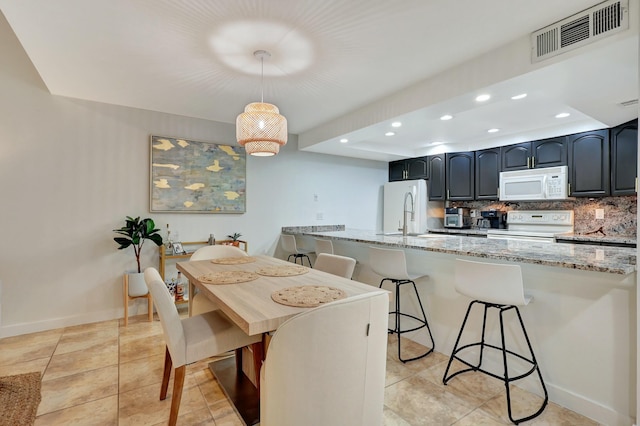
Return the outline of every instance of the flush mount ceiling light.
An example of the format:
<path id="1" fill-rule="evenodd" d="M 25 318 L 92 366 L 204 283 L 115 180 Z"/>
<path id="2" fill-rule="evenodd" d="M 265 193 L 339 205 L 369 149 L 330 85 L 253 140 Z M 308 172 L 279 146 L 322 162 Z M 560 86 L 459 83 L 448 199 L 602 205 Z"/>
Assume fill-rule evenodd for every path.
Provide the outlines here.
<path id="1" fill-rule="evenodd" d="M 521 93 L 523 94 L 516 95 L 511 97 L 512 100 L 519 100 L 524 98 L 528 95 L 525 93 Z"/>
<path id="2" fill-rule="evenodd" d="M 397 128 L 402 126 L 402 123 L 397 121 L 391 124 L 392 127 Z"/>
<path id="3" fill-rule="evenodd" d="M 344 138 L 340 139 L 340 142 L 343 143 L 347 143 L 348 141 L 348 139 L 347 138 Z"/>
<path id="4" fill-rule="evenodd" d="M 446 114 L 442 116 L 441 115 L 440 120 L 445 121 L 450 120 L 454 117 L 452 115 Z"/>
<path id="5" fill-rule="evenodd" d="M 488 100 L 492 97 L 488 94 L 482 94 L 478 96 L 474 99 L 478 102 L 483 102 Z"/>
<path id="6" fill-rule="evenodd" d="M 386 132 L 385 135 L 386 136 L 394 136 L 395 134 L 395 132 L 389 131 L 390 132 Z"/>
<path id="7" fill-rule="evenodd" d="M 249 104 L 245 107 L 244 112 L 238 115 L 236 122 L 236 134 L 238 143 L 243 146 L 248 154 L 255 156 L 271 156 L 275 155 L 279 152 L 279 148 L 287 143 L 287 121 L 285 117 L 279 114 L 279 110 L 274 104 L 264 103 L 263 97 L 264 60 L 271 57 L 269 52 L 262 50 L 256 50 L 253 55 L 261 61 L 261 101 Z"/>
<path id="8" fill-rule="evenodd" d="M 560 113 L 556 115 L 555 114 L 555 118 L 565 118 L 571 115 L 569 114 L 571 113 L 562 112 L 564 113 Z"/>
<path id="9" fill-rule="evenodd" d="M 486 131 L 489 133 L 495 133 L 499 131 L 501 129 L 496 128 L 492 128 Z"/>

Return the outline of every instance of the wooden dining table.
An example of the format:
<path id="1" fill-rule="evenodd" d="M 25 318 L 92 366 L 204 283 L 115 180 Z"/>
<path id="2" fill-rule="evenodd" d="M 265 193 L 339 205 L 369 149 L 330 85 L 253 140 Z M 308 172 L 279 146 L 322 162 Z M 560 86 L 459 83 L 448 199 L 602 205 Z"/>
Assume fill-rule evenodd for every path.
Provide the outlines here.
<path id="1" fill-rule="evenodd" d="M 222 264 L 207 260 L 180 262 L 175 265 L 189 281 L 189 311 L 191 311 L 192 296 L 196 288 L 216 304 L 230 319 L 248 335 L 266 334 L 276 330 L 282 323 L 300 313 L 307 311 L 308 307 L 289 306 L 276 302 L 271 298 L 274 292 L 298 286 L 326 286 L 344 291 L 346 298 L 369 292 L 378 291 L 377 287 L 309 268 L 303 274 L 290 276 L 269 276 L 261 275 L 250 281 L 227 284 L 208 284 L 205 277 L 210 273 L 226 272 L 232 275 L 237 272 L 260 272 L 267 268 L 285 268 L 293 266 L 293 263 L 265 255 L 251 256 L 248 263 L 234 264 Z M 265 346 L 267 339 L 263 337 L 263 345 L 253 345 L 252 355 L 254 359 L 255 386 L 248 378 L 242 377 L 232 358 L 212 363 L 210 367 L 225 393 L 247 425 L 259 422 L 259 369 L 266 350 Z"/>

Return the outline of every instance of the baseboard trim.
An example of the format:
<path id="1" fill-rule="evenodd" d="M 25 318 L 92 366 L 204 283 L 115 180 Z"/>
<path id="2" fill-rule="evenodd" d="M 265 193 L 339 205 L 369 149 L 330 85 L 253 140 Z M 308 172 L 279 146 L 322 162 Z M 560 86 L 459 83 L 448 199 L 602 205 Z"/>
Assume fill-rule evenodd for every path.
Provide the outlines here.
<path id="1" fill-rule="evenodd" d="M 39 321 L 9 325 L 3 325 L 0 329 L 0 338 L 9 337 L 67 327 L 96 322 L 105 321 L 123 318 L 124 312 L 123 308 L 114 309 L 88 313 Z M 135 315 L 139 315 L 147 312 L 145 308 L 143 313 L 141 308 Z"/>
<path id="2" fill-rule="evenodd" d="M 601 424 L 611 426 L 629 426 L 635 424 L 635 419 L 631 417 L 615 411 L 612 408 L 604 406 L 597 402 L 584 397 L 550 383 L 546 382 L 550 401 L 583 415 Z"/>

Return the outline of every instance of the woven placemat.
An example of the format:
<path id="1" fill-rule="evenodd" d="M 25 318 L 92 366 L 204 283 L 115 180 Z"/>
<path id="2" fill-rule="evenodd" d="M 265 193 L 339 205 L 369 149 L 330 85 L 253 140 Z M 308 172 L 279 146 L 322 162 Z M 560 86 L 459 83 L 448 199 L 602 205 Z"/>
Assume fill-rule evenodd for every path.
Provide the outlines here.
<path id="1" fill-rule="evenodd" d="M 249 256 L 243 256 L 239 257 L 229 257 L 213 259 L 210 261 L 215 264 L 229 265 L 233 265 L 251 263 L 255 262 L 256 258 Z"/>
<path id="2" fill-rule="evenodd" d="M 274 291 L 271 295 L 272 300 L 283 305 L 295 307 L 315 307 L 325 303 L 346 298 L 346 293 L 342 290 L 337 288 L 325 286 L 296 286 Z"/>
<path id="3" fill-rule="evenodd" d="M 252 281 L 258 279 L 259 275 L 253 272 L 243 271 L 222 271 L 220 272 L 214 272 L 208 273 L 199 277 L 198 280 L 204 283 L 209 284 L 232 284 Z"/>
<path id="4" fill-rule="evenodd" d="M 0 424 L 4 425 L 19 426 L 32 426 L 35 422 L 38 406 L 41 400 L 41 379 L 39 371 L 17 375 L 0 377 Z"/>
<path id="5" fill-rule="evenodd" d="M 295 276 L 305 274 L 309 272 L 309 268 L 302 266 L 290 265 L 292 266 L 274 266 L 262 267 L 255 272 L 263 276 L 280 277 Z"/>

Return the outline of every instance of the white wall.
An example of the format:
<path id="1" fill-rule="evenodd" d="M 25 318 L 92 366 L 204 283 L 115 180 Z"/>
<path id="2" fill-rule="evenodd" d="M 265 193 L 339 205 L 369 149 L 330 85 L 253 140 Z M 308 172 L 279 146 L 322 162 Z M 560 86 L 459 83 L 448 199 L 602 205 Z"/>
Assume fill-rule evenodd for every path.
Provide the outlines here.
<path id="1" fill-rule="evenodd" d="M 4 18 L 0 15 L 0 188 L 0 226 L 3 243 L 0 247 L 0 280 L 3 284 L 0 306 L 0 337 L 119 317 L 123 315 L 122 273 L 136 265 L 132 251 L 117 251 L 112 230 L 121 227 L 127 215 L 152 217 L 161 228 L 168 222 L 183 241 L 206 240 L 211 232 L 219 238 L 238 231 L 249 243 L 250 253 L 272 253 L 276 247 L 281 227 L 288 225 L 340 224 L 355 228 L 375 229 L 380 227 L 381 206 L 380 187 L 387 179 L 387 163 L 351 159 L 299 152 L 295 135 L 277 157 L 270 158 L 247 158 L 247 213 L 239 215 L 202 214 L 149 214 L 149 134 L 176 136 L 199 141 L 235 144 L 234 125 L 54 96 L 49 93 Z M 144 248 L 143 266 L 157 265 L 157 249 L 151 244 Z M 318 212 L 322 212 L 325 220 L 315 220 Z"/>

